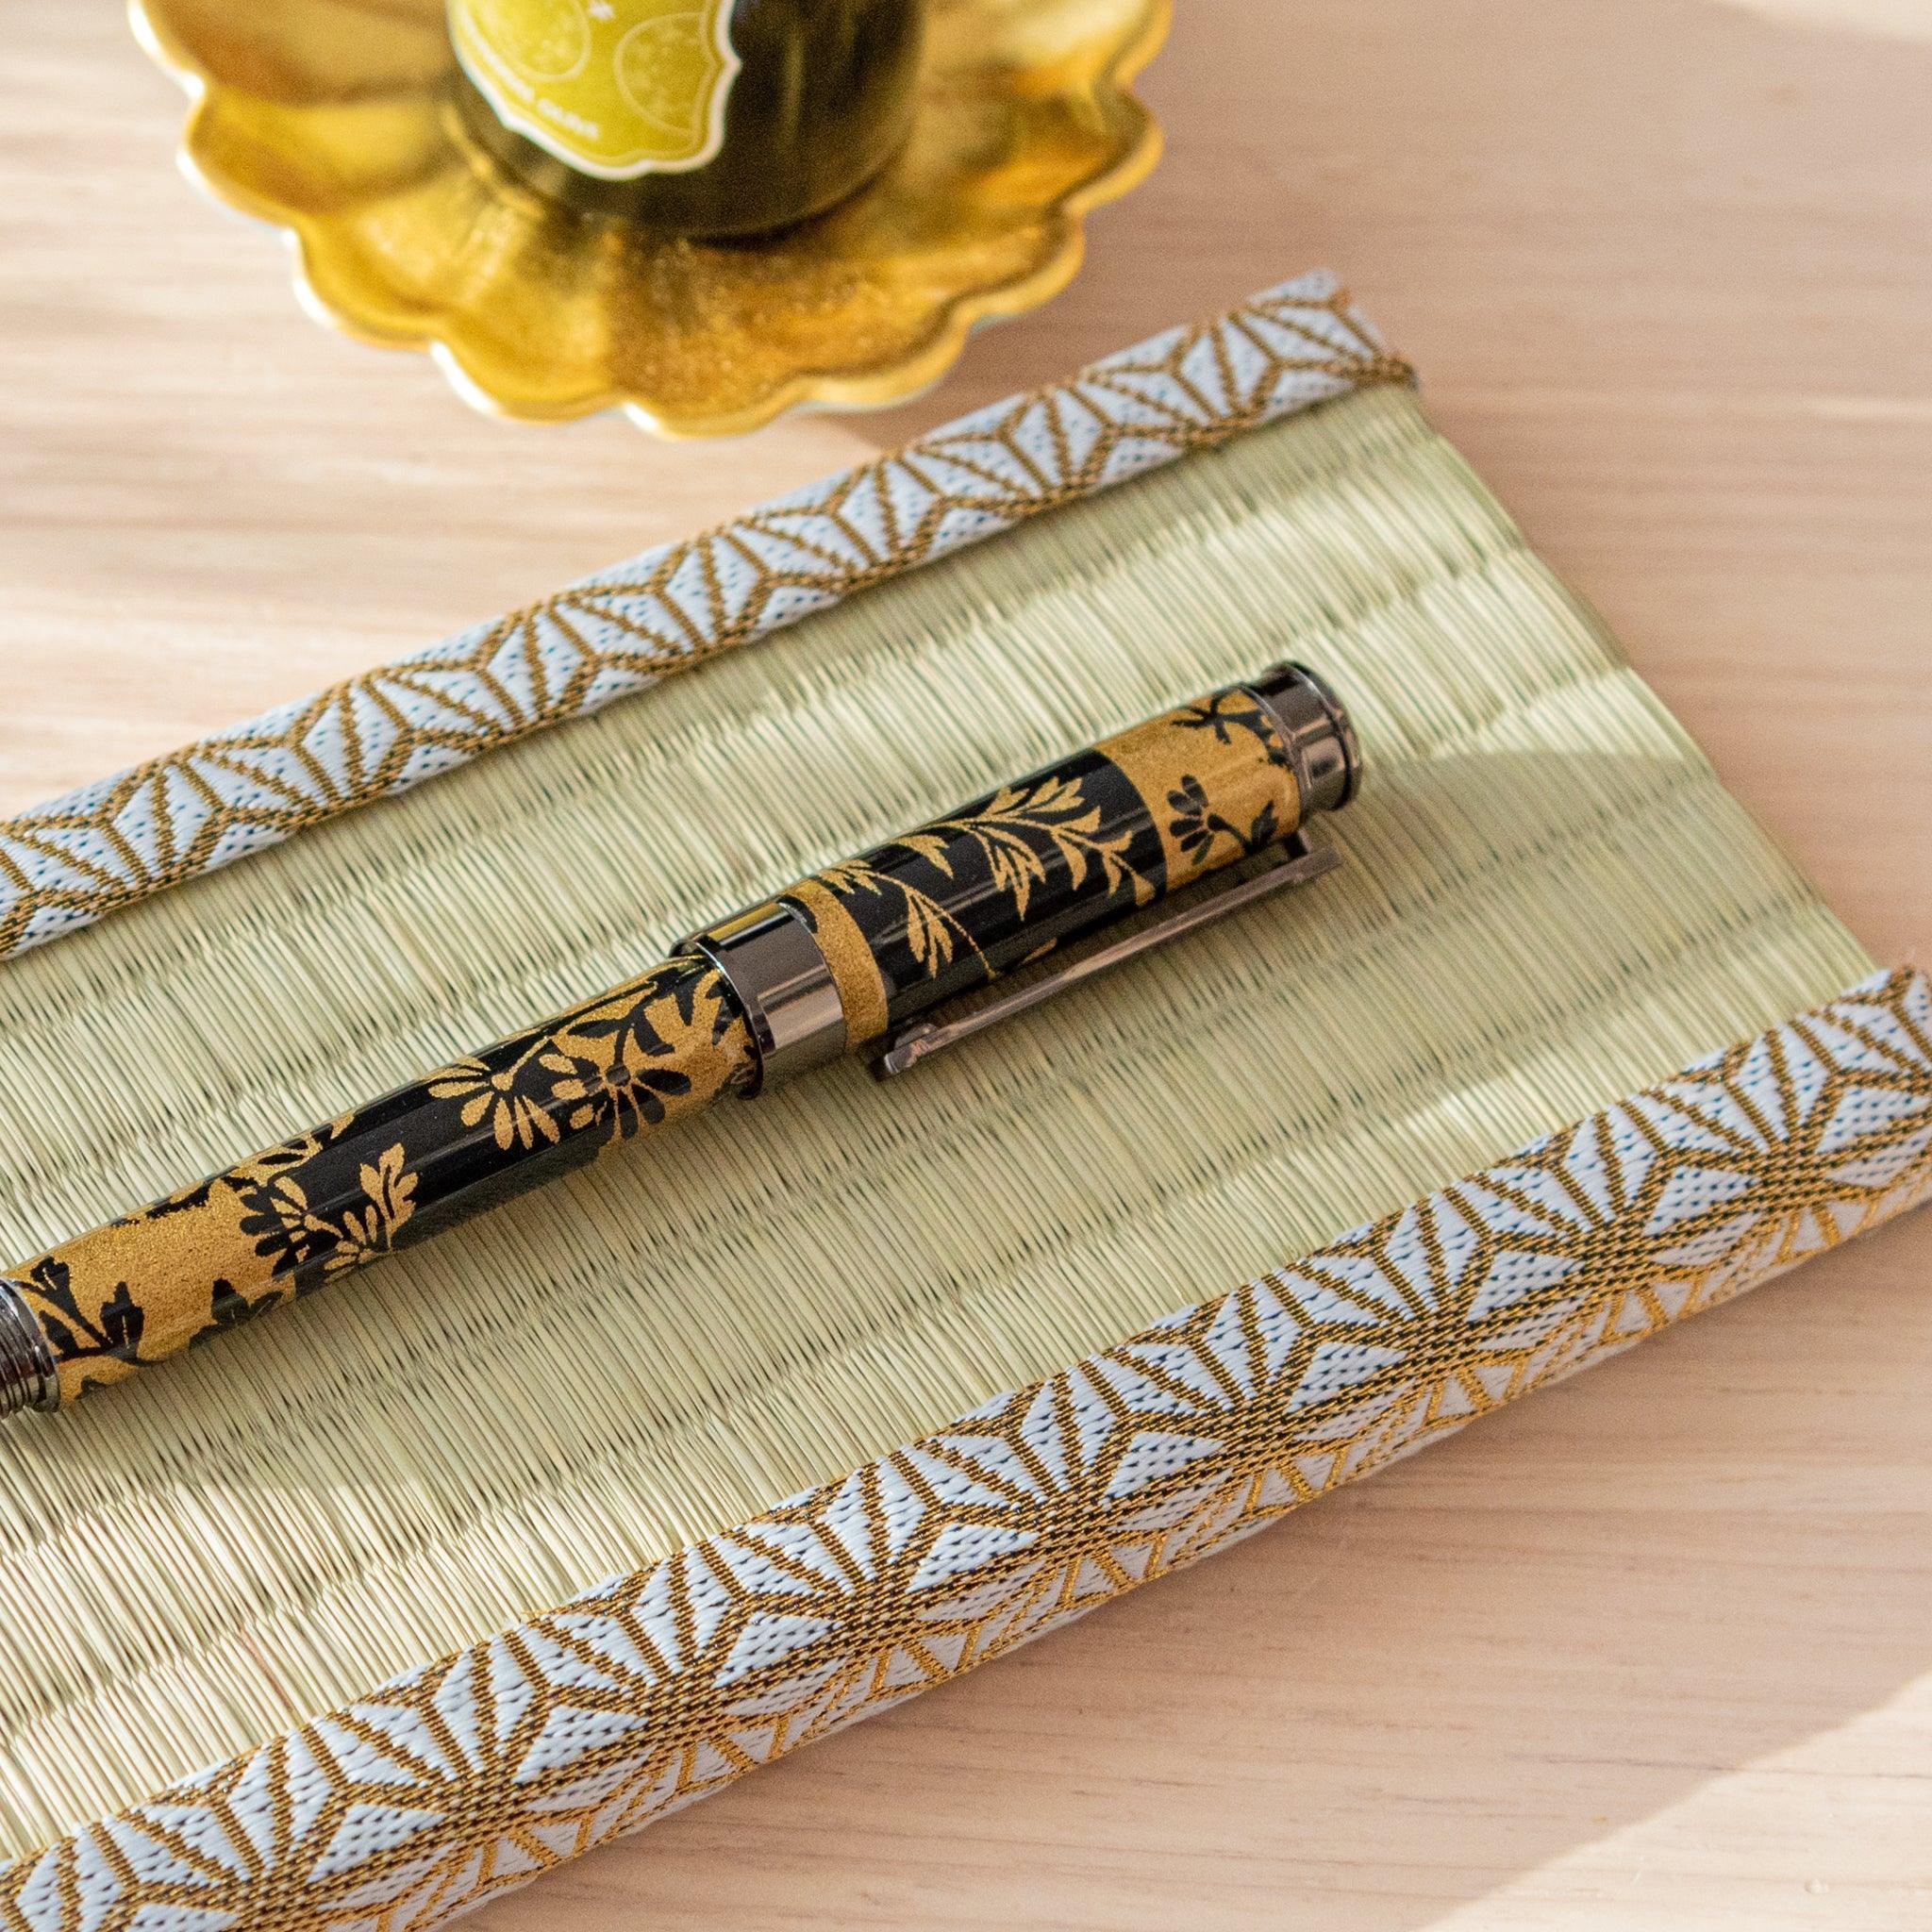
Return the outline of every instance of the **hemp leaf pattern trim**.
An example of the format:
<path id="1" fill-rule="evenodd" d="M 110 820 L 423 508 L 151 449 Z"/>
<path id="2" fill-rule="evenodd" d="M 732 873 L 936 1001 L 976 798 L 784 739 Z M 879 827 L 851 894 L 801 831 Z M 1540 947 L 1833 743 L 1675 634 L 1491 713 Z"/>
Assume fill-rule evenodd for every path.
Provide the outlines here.
<path id="1" fill-rule="evenodd" d="M 595 710 L 874 584 L 1253 426 L 1369 386 L 1411 381 L 1409 366 L 1389 352 L 1331 275 L 1317 273 L 1279 285 L 1212 323 L 1173 329 L 1058 384 L 974 411 L 901 450 L 772 502 L 706 534 L 652 550 L 539 602 L 0 824 L 0 958 L 71 931 L 170 885 L 230 863 L 339 812 L 397 793 L 547 725 Z"/>

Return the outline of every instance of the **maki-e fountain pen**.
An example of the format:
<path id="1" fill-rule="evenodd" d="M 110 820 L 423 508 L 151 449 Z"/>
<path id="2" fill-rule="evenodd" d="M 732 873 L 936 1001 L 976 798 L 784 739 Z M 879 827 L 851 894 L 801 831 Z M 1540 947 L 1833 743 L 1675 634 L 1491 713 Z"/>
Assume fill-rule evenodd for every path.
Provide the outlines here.
<path id="1" fill-rule="evenodd" d="M 881 1074 L 897 1074 L 1018 1010 L 1267 893 L 1331 870 L 1336 853 L 1303 837 L 1310 817 L 1346 805 L 1359 784 L 1360 752 L 1343 707 L 1311 672 L 1284 665 L 1167 712 L 853 859 L 832 866 L 686 941 L 675 956 L 622 986 L 0 1274 L 0 1413 L 52 1408 L 226 1330 L 631 1140 L 660 1132 L 727 1094 L 744 1096 L 844 1054 L 869 1052 Z M 1150 907 L 1149 917 L 950 1019 L 935 1010 L 963 993 Z M 1257 855 L 1269 859 L 1158 908 L 1182 890 Z"/>

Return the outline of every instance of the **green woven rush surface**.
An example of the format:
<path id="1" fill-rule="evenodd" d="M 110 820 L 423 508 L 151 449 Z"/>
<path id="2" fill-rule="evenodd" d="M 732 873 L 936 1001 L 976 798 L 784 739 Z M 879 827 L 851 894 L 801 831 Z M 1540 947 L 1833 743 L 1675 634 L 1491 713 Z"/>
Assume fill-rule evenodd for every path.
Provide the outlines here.
<path id="1" fill-rule="evenodd" d="M 850 1064 L 591 1170 L 65 1416 L 9 1431 L 0 1459 L 0 1852 L 23 1850 L 413 1665 L 880 1453 L 982 1401 L 1259 1272 L 1859 978 L 1872 964 L 1754 828 L 1590 616 L 1556 583 L 1405 391 L 1374 390 L 1248 436 L 863 595 L 756 648 L 142 906 L 0 971 L 0 1110 L 14 1185 L 0 1199 L 0 1251 L 27 1254 L 631 973 L 689 926 L 1107 732 L 1287 655 L 1317 664 L 1355 706 L 1371 766 L 1361 802 L 1334 825 L 1346 870 L 1090 988 L 883 1090 Z"/>

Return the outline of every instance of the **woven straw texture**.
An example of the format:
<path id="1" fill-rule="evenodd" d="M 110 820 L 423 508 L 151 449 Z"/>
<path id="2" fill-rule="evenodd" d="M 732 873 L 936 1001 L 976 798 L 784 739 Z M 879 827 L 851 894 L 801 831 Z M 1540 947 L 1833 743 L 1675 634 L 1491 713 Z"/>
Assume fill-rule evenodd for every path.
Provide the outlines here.
<path id="1" fill-rule="evenodd" d="M 1374 779 L 1339 832 L 1349 869 L 884 1092 L 853 1068 L 701 1123 L 639 1164 L 612 1161 L 80 1411 L 14 1432 L 0 1481 L 0 1820 L 20 1853 L 556 1604 L 871 1463 L 967 1410 L 1328 1241 L 1866 976 L 1872 964 L 1757 833 L 1695 752 L 1400 389 L 1368 388 L 891 581 L 698 676 L 522 742 L 397 802 L 315 822 L 298 842 L 155 897 L 0 973 L 0 1106 L 19 1150 L 0 1244 L 22 1254 L 635 969 L 677 931 L 1073 746 L 1285 654 L 1319 663 L 1357 708 Z M 337 1879 L 326 1911 L 347 1924 L 358 1859 L 400 1857 L 393 1823 L 310 1854 Z M 86 1855 L 72 1846 L 9 1881 L 77 1924 Z M 444 1874 L 399 1923 L 425 1923 L 496 1879 Z M 319 1896 L 272 1923 L 312 1924 Z"/>

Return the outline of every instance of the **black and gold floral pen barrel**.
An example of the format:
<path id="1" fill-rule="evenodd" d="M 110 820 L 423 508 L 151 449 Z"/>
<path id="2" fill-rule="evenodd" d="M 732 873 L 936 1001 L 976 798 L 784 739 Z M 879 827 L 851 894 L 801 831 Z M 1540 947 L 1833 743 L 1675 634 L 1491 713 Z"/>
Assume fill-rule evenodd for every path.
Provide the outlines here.
<path id="1" fill-rule="evenodd" d="M 691 940 L 678 955 L 621 987 L 0 1274 L 0 1413 L 55 1407 L 250 1320 L 627 1141 L 662 1130 L 728 1092 L 752 1096 L 771 1081 L 886 1040 L 937 1032 L 924 1018 L 935 1006 L 1263 850 L 1290 843 L 1310 814 L 1345 805 L 1359 780 L 1359 752 L 1342 707 L 1310 672 L 1286 665 L 1162 715 L 858 858 L 831 867 Z M 917 1056 L 905 1047 L 883 1057 L 896 1069 Z M 1202 919 L 1175 908 L 1176 930 Z"/>

